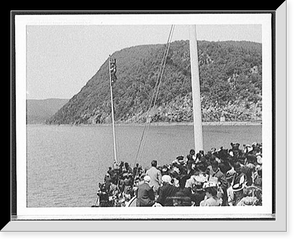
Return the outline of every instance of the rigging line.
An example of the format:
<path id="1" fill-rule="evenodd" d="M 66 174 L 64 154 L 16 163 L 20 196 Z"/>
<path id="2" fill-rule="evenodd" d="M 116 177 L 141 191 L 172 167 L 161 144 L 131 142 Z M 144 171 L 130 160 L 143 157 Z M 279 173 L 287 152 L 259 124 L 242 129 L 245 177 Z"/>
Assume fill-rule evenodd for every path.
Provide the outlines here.
<path id="1" fill-rule="evenodd" d="M 155 90 L 159 83 L 161 75 L 162 69 L 163 63 L 164 65 L 164 59 L 165 61 L 167 54 L 167 50 L 169 49 L 166 49 L 164 53 L 163 58 L 161 63 L 159 72 L 158 76 L 157 81 L 153 90 L 153 94 L 151 99 L 150 101 L 149 108 L 146 115 L 146 121 L 149 116 L 150 110 L 151 110 L 153 101 L 155 97 Z M 142 141 L 143 141 L 144 136 L 146 127 L 147 127 L 147 121 L 146 124 L 144 126 L 141 138 L 140 140 L 138 149 L 135 160 L 134 162 L 136 163 L 140 150 Z M 170 32 L 168 37 L 167 44 L 167 46 L 170 41 L 171 33 L 174 27 L 172 24 Z"/>
<path id="2" fill-rule="evenodd" d="M 155 94 L 154 102 L 152 107 L 154 108 L 155 107 L 159 92 L 159 90 L 162 80 L 165 67 L 170 46 L 170 42 L 172 39 L 172 37 L 174 29 L 174 25 L 172 25 L 169 36 L 167 44 L 167 47 L 164 58 L 163 58 L 161 70 L 160 77 L 158 84 L 157 83 L 156 94 L 155 92 L 152 94 Z M 145 129 L 148 128 L 149 130 L 150 126 L 150 121 L 149 123 L 145 125 Z M 146 143 L 144 139 L 144 141 L 144 146 Z M 173 30 L 172 28 L 173 26 Z M 151 110 L 151 107 L 150 108 Z"/>
<path id="3" fill-rule="evenodd" d="M 167 55 L 166 55 L 162 69 L 160 80 L 158 84 L 158 85 L 155 98 L 154 101 L 153 108 L 156 104 L 156 101 L 158 96 L 159 90 L 160 85 L 162 80 L 162 76 L 164 72 L 165 67 L 167 59 Z M 170 41 L 172 38 L 173 33 L 174 29 L 174 26 L 172 30 L 171 28 L 170 37 Z M 169 41 L 169 45 L 168 45 L 166 53 L 168 54 L 168 52 L 170 47 L 170 43 Z"/>
<path id="4" fill-rule="evenodd" d="M 164 67 L 166 63 L 167 55 L 169 50 L 170 44 L 174 29 L 174 25 L 171 25 L 171 27 L 168 38 L 167 43 L 167 47 L 165 51 L 162 59 L 158 76 L 156 83 L 153 90 L 153 94 L 151 99 L 150 101 L 149 108 L 146 115 L 146 121 L 148 117 L 151 109 L 152 107 L 153 99 L 154 101 L 154 106 L 156 103 L 156 101 L 158 93 L 158 89 L 162 79 L 162 75 L 164 70 Z M 144 126 L 141 138 L 139 144 L 137 153 L 134 162 L 135 164 L 138 158 L 141 146 L 144 136 L 146 127 L 150 125 L 150 123 L 147 124 L 147 120 L 146 123 Z M 155 89 L 157 90 L 155 93 Z"/>

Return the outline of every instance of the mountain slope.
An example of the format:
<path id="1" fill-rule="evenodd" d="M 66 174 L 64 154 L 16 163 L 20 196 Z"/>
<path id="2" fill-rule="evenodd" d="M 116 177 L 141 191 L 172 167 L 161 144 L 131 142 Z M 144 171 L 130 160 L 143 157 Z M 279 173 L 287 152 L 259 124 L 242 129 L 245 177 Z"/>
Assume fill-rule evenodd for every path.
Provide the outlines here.
<path id="1" fill-rule="evenodd" d="M 68 100 L 66 99 L 54 99 L 36 100 L 32 100 L 30 99 L 26 101 L 27 119 L 27 123 L 45 123 L 45 121 L 55 114 L 62 106 L 68 102 Z"/>
<path id="2" fill-rule="evenodd" d="M 217 42 L 198 41 L 198 49 L 203 117 L 203 121 L 219 121 L 222 117 L 229 121 L 245 121 L 261 119 L 262 60 L 261 53 L 261 44 L 246 41 L 238 42 L 233 41 Z M 146 122 L 146 114 L 161 65 L 161 60 L 165 49 L 165 45 L 144 45 L 127 48 L 116 52 L 112 55 L 117 61 L 117 74 L 118 80 L 113 84 L 115 113 L 115 119 L 119 122 Z M 190 73 L 189 45 L 187 41 L 176 41 L 171 44 L 161 85 L 155 106 L 151 112 L 151 121 L 180 122 L 184 121 L 189 122 L 193 120 Z M 81 90 L 78 94 L 74 95 L 56 114 L 49 119 L 47 123 L 71 124 L 88 123 L 86 124 L 106 123 L 110 122 L 110 99 L 108 63 L 107 60 Z"/>

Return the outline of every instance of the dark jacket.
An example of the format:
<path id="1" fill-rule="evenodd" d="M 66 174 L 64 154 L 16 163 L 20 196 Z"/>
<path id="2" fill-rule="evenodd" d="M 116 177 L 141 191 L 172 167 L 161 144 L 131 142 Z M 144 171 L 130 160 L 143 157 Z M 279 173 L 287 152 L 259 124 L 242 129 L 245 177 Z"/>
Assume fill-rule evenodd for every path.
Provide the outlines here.
<path id="1" fill-rule="evenodd" d="M 241 167 L 241 172 L 245 174 L 246 175 L 247 185 L 248 186 L 252 185 L 252 176 L 251 178 L 252 174 L 252 170 L 248 167 L 244 165 Z"/>
<path id="2" fill-rule="evenodd" d="M 197 158 L 196 157 L 195 155 L 188 154 L 187 157 L 188 162 L 190 160 L 195 162 Z"/>
<path id="3" fill-rule="evenodd" d="M 151 206 L 156 202 L 154 201 L 155 197 L 154 192 L 152 187 L 148 186 L 150 185 L 146 183 L 142 183 L 144 184 L 139 185 L 137 191 L 137 206 Z"/>
<path id="4" fill-rule="evenodd" d="M 178 190 L 174 195 L 173 197 L 168 197 L 166 200 L 167 203 L 170 203 L 170 206 L 191 206 L 192 204 L 192 193 L 190 189 L 191 188 L 178 188 Z"/>
<path id="5" fill-rule="evenodd" d="M 178 196 L 191 197 L 192 195 L 191 189 L 189 188 L 183 187 L 185 188 L 179 188 L 177 192 L 176 191 L 175 196 Z"/>
<path id="6" fill-rule="evenodd" d="M 163 206 L 170 206 L 166 203 L 166 199 L 175 195 L 175 194 L 178 190 L 178 188 L 168 183 L 164 183 L 164 185 L 163 186 L 159 188 L 158 192 L 159 196 L 157 200 L 157 202 L 161 204 Z"/>

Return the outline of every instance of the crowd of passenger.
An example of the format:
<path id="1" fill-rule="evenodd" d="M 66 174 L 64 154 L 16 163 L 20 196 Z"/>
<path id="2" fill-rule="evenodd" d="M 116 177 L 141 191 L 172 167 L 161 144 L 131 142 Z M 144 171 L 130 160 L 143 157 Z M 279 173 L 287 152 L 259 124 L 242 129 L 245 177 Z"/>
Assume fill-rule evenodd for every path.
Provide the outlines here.
<path id="1" fill-rule="evenodd" d="M 137 163 L 132 169 L 127 162 L 114 163 L 108 170 L 104 178 L 103 183 L 99 183 L 98 197 L 96 206 L 105 207 L 117 207 L 130 206 L 131 201 L 135 198 L 135 206 L 147 207 L 152 206 L 258 206 L 262 205 L 262 144 L 253 142 L 251 145 L 244 145 L 241 148 L 239 143 L 231 143 L 231 149 L 218 149 L 213 148 L 207 152 L 202 151 L 196 152 L 192 148 L 187 156 L 177 156 L 175 160 L 171 163 L 162 165 L 158 165 L 156 160 L 151 161 L 150 169 L 146 169 Z"/>

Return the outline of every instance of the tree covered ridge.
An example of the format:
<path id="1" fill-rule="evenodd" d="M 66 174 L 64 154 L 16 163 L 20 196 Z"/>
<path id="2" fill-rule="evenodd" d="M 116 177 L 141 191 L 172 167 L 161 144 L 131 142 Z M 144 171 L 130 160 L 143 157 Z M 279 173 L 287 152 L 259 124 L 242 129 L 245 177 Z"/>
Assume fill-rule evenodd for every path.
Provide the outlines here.
<path id="1" fill-rule="evenodd" d="M 262 44 L 245 41 L 226 41 L 218 42 L 198 41 L 198 52 L 200 76 L 203 121 L 218 121 L 222 118 L 228 121 L 242 121 L 261 120 L 262 82 Z M 158 44 L 156 45 L 144 45 L 126 48 L 116 52 L 111 56 L 117 60 L 117 80 L 113 85 L 115 113 L 116 122 L 133 123 L 145 122 L 147 112 L 158 76 L 164 51 L 166 45 Z M 155 107 L 151 109 L 149 120 L 153 122 L 191 122 L 193 118 L 189 48 L 189 41 L 176 41 L 171 43 L 167 58 L 166 64 Z M 96 73 L 76 95 L 52 117 L 46 122 L 52 124 L 93 124 L 110 123 L 111 115 L 108 64 L 108 59 Z"/>

